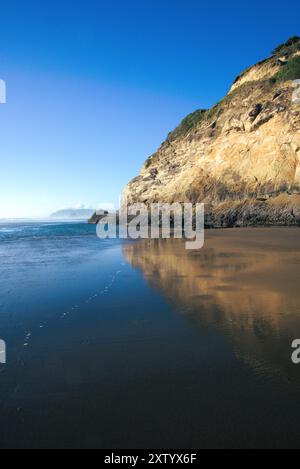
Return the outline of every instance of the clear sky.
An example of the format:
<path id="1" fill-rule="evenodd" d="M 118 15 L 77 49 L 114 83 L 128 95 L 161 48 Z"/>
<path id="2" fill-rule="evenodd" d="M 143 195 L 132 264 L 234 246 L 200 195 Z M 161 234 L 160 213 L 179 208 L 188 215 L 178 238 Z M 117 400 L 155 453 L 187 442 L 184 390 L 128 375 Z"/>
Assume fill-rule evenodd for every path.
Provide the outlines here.
<path id="1" fill-rule="evenodd" d="M 129 180 L 136 176 L 145 159 L 154 152 L 167 135 L 185 115 L 197 109 L 210 107 L 223 97 L 234 79 L 244 68 L 269 55 L 273 48 L 293 35 L 300 35 L 300 2 L 292 0 L 283 2 L 254 0 L 250 1 L 150 0 L 10 0 L 1 4 L 0 51 L 0 79 L 5 79 L 7 86 L 7 105 L 0 105 L 0 217 L 43 217 L 61 207 L 72 207 L 76 205 L 95 207 L 103 203 L 116 202 L 122 189 Z"/>

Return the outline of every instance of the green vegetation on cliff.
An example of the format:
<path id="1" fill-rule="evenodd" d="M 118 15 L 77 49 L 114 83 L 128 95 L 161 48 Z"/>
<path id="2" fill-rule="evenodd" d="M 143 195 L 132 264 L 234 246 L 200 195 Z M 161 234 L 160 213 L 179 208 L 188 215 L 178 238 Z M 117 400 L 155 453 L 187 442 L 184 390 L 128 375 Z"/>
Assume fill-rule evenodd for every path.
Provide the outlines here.
<path id="1" fill-rule="evenodd" d="M 170 140 L 174 140 L 179 137 L 185 135 L 197 125 L 204 117 L 207 111 L 204 109 L 200 109 L 188 115 L 174 131 L 169 134 L 168 139 Z"/>
<path id="2" fill-rule="evenodd" d="M 294 52 L 300 45 L 300 37 L 298 36 L 294 36 L 290 38 L 284 43 L 275 48 L 274 52 L 273 50 L 273 55 L 285 55 Z"/>
<path id="3" fill-rule="evenodd" d="M 276 76 L 276 80 L 280 81 L 284 81 L 300 79 L 300 56 L 295 56 L 286 63 L 279 71 Z"/>

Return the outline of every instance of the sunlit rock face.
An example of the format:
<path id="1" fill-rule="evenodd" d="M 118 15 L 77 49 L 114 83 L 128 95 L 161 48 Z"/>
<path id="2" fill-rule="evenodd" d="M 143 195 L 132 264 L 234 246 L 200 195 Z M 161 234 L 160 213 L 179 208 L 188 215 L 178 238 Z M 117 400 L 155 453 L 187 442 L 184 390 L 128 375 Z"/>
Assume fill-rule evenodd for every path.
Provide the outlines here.
<path id="1" fill-rule="evenodd" d="M 294 91 L 294 79 L 300 78 L 300 42 L 295 39 L 278 49 L 270 58 L 250 68 L 238 77 L 227 96 L 213 108 L 207 111 L 199 110 L 187 117 L 168 137 L 156 153 L 147 160 L 139 175 L 130 182 L 123 193 L 129 203 L 140 202 L 205 202 L 207 218 L 212 226 L 240 226 L 254 224 L 300 224 L 300 104 L 292 99 Z"/>
<path id="2" fill-rule="evenodd" d="M 300 263 L 300 243 L 298 228 L 249 229 L 207 231 L 204 249 L 197 251 L 189 251 L 185 249 L 185 243 L 179 240 L 160 240 L 144 241 L 124 245 L 124 255 L 130 263 L 141 271 L 151 287 L 161 292 L 176 309 L 182 315 L 196 327 L 205 328 L 209 327 L 220 329 L 233 344 L 237 355 L 259 373 L 279 376 L 285 380 L 296 380 L 300 387 L 299 369 L 291 363 L 291 344 L 300 329 L 300 308 L 299 285 Z"/>

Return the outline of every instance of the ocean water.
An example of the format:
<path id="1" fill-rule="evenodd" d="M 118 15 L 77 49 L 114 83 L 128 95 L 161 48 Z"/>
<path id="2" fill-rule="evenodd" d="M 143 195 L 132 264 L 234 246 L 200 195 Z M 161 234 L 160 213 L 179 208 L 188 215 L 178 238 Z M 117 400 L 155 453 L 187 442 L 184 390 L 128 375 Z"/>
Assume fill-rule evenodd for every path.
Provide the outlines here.
<path id="1" fill-rule="evenodd" d="M 23 223 L 0 224 L 0 338 L 7 342 L 7 364 L 0 367 L 0 448 L 179 448 L 300 447 L 300 367 L 291 362 L 291 342 L 300 337 L 300 245 L 299 230 L 286 228 L 216 230 L 207 232 L 204 250 L 186 252 L 184 243 L 179 240 L 128 242 L 116 240 L 98 240 L 93 226 L 81 223 Z"/>

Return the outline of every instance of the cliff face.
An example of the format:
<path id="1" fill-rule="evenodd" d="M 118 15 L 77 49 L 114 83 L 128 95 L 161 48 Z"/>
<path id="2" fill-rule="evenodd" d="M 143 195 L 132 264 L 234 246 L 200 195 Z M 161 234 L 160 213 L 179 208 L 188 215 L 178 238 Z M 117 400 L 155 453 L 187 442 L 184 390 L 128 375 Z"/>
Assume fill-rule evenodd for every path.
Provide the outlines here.
<path id="1" fill-rule="evenodd" d="M 292 99 L 294 90 L 294 80 L 300 77 L 300 38 L 293 38 L 285 44 L 277 48 L 270 58 L 251 67 L 238 77 L 226 97 L 210 110 L 199 110 L 189 116 L 173 131 L 155 154 L 148 158 L 139 176 L 132 180 L 123 192 L 129 203 L 140 202 L 194 202 L 204 202 L 206 206 L 206 214 L 209 224 L 216 226 L 227 226 L 257 224 L 300 224 L 300 103 Z"/>

